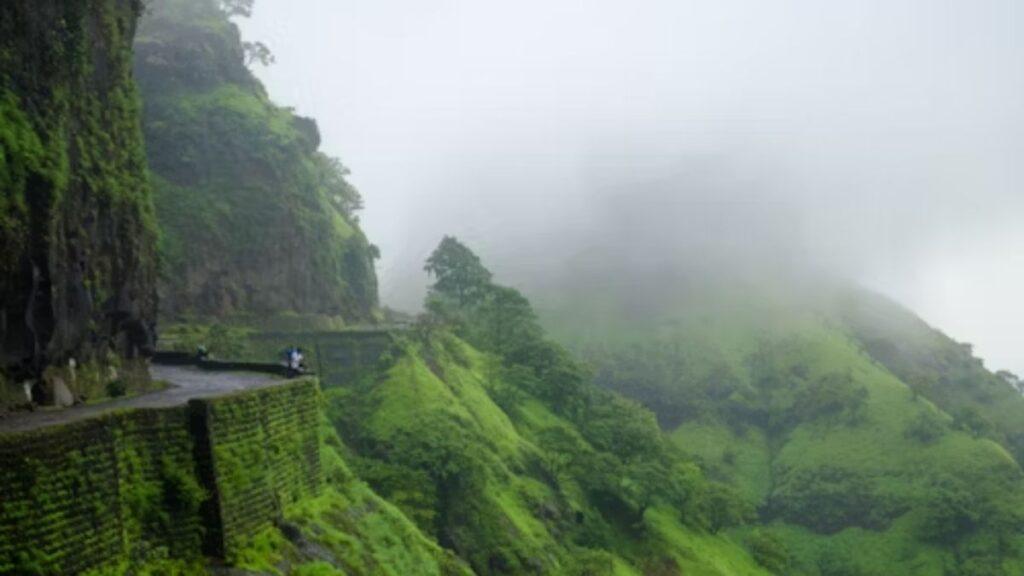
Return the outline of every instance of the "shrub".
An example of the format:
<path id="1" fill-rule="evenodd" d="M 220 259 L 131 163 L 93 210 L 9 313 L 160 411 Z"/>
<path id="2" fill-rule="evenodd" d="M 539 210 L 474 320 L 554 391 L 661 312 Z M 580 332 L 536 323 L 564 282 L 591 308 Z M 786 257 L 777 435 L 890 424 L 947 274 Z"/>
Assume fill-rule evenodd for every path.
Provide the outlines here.
<path id="1" fill-rule="evenodd" d="M 881 497 L 876 493 L 870 479 L 860 472 L 832 466 L 824 466 L 814 469 L 798 471 L 787 478 L 778 486 L 770 498 L 769 511 L 788 522 L 805 526 L 821 533 L 831 534 L 850 526 L 878 529 L 885 528 L 891 519 L 902 513 L 905 509 Z"/>
<path id="2" fill-rule="evenodd" d="M 909 439 L 915 440 L 925 444 L 934 442 L 943 436 L 947 430 L 947 425 L 938 415 L 931 411 L 921 411 L 906 427 L 904 431 L 904 436 Z"/>
<path id="3" fill-rule="evenodd" d="M 974 493 L 962 482 L 953 478 L 939 478 L 930 487 L 927 498 L 926 512 L 920 524 L 919 531 L 923 539 L 940 544 L 952 544 L 975 530 L 981 518 L 980 503 Z"/>
<path id="4" fill-rule="evenodd" d="M 991 423 L 973 406 L 968 406 L 959 410 L 954 417 L 953 425 L 955 428 L 969 433 L 976 438 L 991 434 L 993 428 Z"/>
<path id="5" fill-rule="evenodd" d="M 778 574 L 785 574 L 792 561 L 792 555 L 784 542 L 772 533 L 758 528 L 747 538 L 747 546 L 756 562 L 771 572 Z"/>
<path id="6" fill-rule="evenodd" d="M 851 552 L 847 548 L 834 547 L 830 547 L 818 558 L 818 568 L 821 576 L 861 576 L 864 572 Z"/>
<path id="7" fill-rule="evenodd" d="M 716 533 L 723 529 L 741 525 L 755 517 L 753 507 L 733 488 L 727 485 L 716 482 L 709 482 L 703 497 L 705 513 L 707 520 L 707 528 L 711 533 Z"/>
<path id="8" fill-rule="evenodd" d="M 840 374 L 836 373 L 827 375 L 810 383 L 797 394 L 792 410 L 794 420 L 798 422 L 827 418 L 841 418 L 848 423 L 858 423 L 863 417 L 868 393 L 866 388 L 855 384 L 849 373 Z"/>
<path id="9" fill-rule="evenodd" d="M 121 379 L 117 379 L 106 382 L 106 395 L 113 398 L 124 396 L 127 391 L 127 384 Z"/>

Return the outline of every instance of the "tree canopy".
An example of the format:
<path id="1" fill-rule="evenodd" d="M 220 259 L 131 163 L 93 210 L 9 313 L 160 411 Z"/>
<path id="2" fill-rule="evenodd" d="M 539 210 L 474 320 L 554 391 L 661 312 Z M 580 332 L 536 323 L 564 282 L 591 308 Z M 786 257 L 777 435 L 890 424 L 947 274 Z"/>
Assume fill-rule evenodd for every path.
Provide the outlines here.
<path id="1" fill-rule="evenodd" d="M 453 236 L 445 236 L 426 262 L 424 270 L 437 279 L 431 288 L 433 293 L 452 298 L 461 306 L 478 302 L 487 292 L 490 286 L 492 275 L 482 264 L 479 257 Z"/>
<path id="2" fill-rule="evenodd" d="M 229 16 L 251 17 L 255 0 L 221 0 L 220 4 L 223 11 Z"/>

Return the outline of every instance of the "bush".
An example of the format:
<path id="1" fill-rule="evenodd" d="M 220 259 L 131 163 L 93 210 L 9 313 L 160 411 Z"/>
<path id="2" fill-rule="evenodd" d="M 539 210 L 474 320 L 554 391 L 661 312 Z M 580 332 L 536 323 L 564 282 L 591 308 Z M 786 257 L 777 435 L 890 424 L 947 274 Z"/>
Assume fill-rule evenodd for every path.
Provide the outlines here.
<path id="1" fill-rule="evenodd" d="M 934 442 L 943 436 L 947 430 L 947 425 L 940 416 L 931 411 L 922 411 L 918 416 L 907 425 L 904 431 L 904 437 L 926 444 Z"/>
<path id="2" fill-rule="evenodd" d="M 127 384 L 121 379 L 116 379 L 107 382 L 105 387 L 107 396 L 114 398 L 124 396 L 127 392 Z"/>
<path id="3" fill-rule="evenodd" d="M 818 560 L 818 568 L 821 576 L 861 576 L 864 572 L 851 552 L 845 548 L 833 547 L 829 547 Z"/>
<path id="4" fill-rule="evenodd" d="M 826 418 L 841 419 L 848 423 L 854 424 L 862 420 L 868 394 L 867 389 L 854 383 L 851 375 L 847 373 L 841 374 L 836 373 L 827 375 L 810 383 L 797 394 L 792 410 L 793 418 L 796 422 L 809 421 Z"/>
<path id="5" fill-rule="evenodd" d="M 705 507 L 708 520 L 708 531 L 716 533 L 723 529 L 734 527 L 744 524 L 754 518 L 755 514 L 753 507 L 732 487 L 718 482 L 709 482 L 705 495 Z"/>
<path id="6" fill-rule="evenodd" d="M 947 477 L 936 480 L 931 486 L 927 496 L 926 513 L 920 524 L 919 531 L 923 539 L 940 544 L 952 544 L 974 531 L 981 519 L 981 504 L 972 490 L 962 482 L 956 479 Z"/>
<path id="7" fill-rule="evenodd" d="M 848 527 L 855 526 L 872 529 L 882 529 L 888 526 L 889 521 L 906 510 L 879 496 L 875 491 L 870 479 L 860 472 L 831 466 L 824 466 L 814 469 L 797 471 L 777 486 L 770 499 L 769 510 L 775 515 L 789 522 L 805 526 L 820 533 L 831 534 Z"/>
<path id="8" fill-rule="evenodd" d="M 784 542 L 772 533 L 758 528 L 747 538 L 747 546 L 756 562 L 769 571 L 778 574 L 785 574 L 792 561 L 792 555 Z"/>
<path id="9" fill-rule="evenodd" d="M 993 429 L 992 425 L 977 409 L 972 406 L 968 406 L 959 410 L 954 417 L 953 427 L 966 432 L 977 438 L 989 435 Z"/>

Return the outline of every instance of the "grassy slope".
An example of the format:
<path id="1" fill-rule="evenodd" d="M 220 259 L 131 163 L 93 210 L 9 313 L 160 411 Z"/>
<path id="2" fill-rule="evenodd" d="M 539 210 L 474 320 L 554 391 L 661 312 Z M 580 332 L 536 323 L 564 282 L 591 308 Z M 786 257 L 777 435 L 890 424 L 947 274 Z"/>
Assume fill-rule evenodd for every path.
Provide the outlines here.
<path id="1" fill-rule="evenodd" d="M 356 574 L 391 576 L 463 575 L 471 573 L 465 565 L 426 536 L 394 506 L 381 498 L 351 472 L 342 454 L 347 449 L 324 418 L 322 429 L 325 440 L 322 453 L 328 487 L 324 494 L 314 499 L 301 502 L 285 511 L 285 519 L 300 535 L 287 538 L 277 529 L 272 529 L 254 540 L 251 547 L 233 562 L 240 567 L 280 573 L 335 575 Z"/>
<path id="2" fill-rule="evenodd" d="M 828 299 L 793 300 L 782 292 L 752 294 L 741 289 L 690 297 L 642 321 L 614 314 L 606 299 L 598 309 L 566 308 L 556 326 L 561 338 L 614 360 L 624 350 L 657 367 L 667 356 L 677 362 L 646 387 L 625 389 L 643 395 L 662 385 L 662 401 L 677 387 L 688 402 L 723 382 L 739 391 L 757 387 L 760 369 L 751 359 L 769 348 L 775 373 L 788 375 L 772 400 L 778 413 L 812 383 L 833 374 L 848 374 L 852 385 L 868 391 L 858 417 L 805 418 L 770 426 L 764 422 L 737 426 L 722 409 L 725 400 L 706 400 L 693 415 L 673 424 L 667 436 L 713 477 L 732 484 L 761 511 L 757 522 L 713 535 L 685 524 L 678 511 L 656 503 L 644 513 L 642 534 L 592 503 L 570 471 L 551 470 L 544 435 L 559 428 L 590 452 L 597 453 L 572 424 L 526 393 L 510 404 L 500 393 L 501 375 L 489 357 L 450 337 L 404 344 L 394 357 L 384 359 L 378 377 L 325 391 L 326 416 L 345 444 L 329 430 L 326 456 L 333 488 L 323 497 L 290 510 L 288 520 L 301 530 L 301 541 L 268 532 L 239 563 L 250 568 L 300 574 L 444 574 L 448 573 L 641 574 L 767 574 L 747 550 L 759 534 L 770 534 L 792 558 L 778 573 L 817 575 L 853 574 L 1020 575 L 1020 538 L 982 522 L 951 541 L 937 541 L 925 535 L 936 511 L 950 507 L 938 488 L 952 484 L 966 507 L 991 517 L 1024 505 L 1019 466 L 1002 443 L 952 428 L 953 418 L 929 398 L 934 389 L 920 396 L 863 349 L 862 337 Z M 925 442 L 906 434 L 924 413 L 940 422 L 938 436 Z M 823 530 L 779 511 L 793 508 L 820 522 L 839 513 L 839 528 Z M 805 477 L 834 469 L 855 479 L 809 485 Z M 601 317 L 604 333 L 578 320 Z M 873 513 L 853 517 L 844 507 L 856 506 Z M 442 543 L 470 566 L 466 567 L 436 544 Z"/>
<path id="3" fill-rule="evenodd" d="M 925 396 L 953 415 L 966 407 L 974 409 L 991 425 L 990 436 L 1006 446 L 1020 462 L 1024 457 L 1024 397 L 999 377 L 987 371 L 978 359 L 973 357 L 970 346 L 956 342 L 889 301 L 861 292 L 850 292 L 840 294 L 836 304 L 852 338 L 878 362 L 903 381 L 923 383 Z"/>
<path id="4" fill-rule="evenodd" d="M 755 385 L 750 358 L 762 348 L 772 346 L 783 371 L 793 371 L 791 386 L 797 388 L 829 374 L 849 374 L 854 384 L 867 390 L 866 405 L 855 423 L 825 419 L 800 422 L 778 433 L 761 426 L 735 426 L 735 420 L 714 412 L 715 402 L 671 427 L 670 436 L 678 446 L 703 460 L 715 473 L 733 483 L 762 509 L 762 521 L 773 521 L 769 529 L 786 543 L 795 558 L 790 573 L 823 574 L 1015 574 L 1024 573 L 1024 563 L 1017 556 L 1022 538 L 982 527 L 957 542 L 929 543 L 921 536 L 922 525 L 930 522 L 928 513 L 945 505 L 935 498 L 935 484 L 948 481 L 966 487 L 979 511 L 999 501 L 1006 509 L 1020 508 L 1024 492 L 1019 465 L 1001 443 L 948 428 L 935 441 L 922 442 L 905 434 L 921 413 L 931 414 L 947 428 L 953 418 L 925 397 L 952 411 L 965 405 L 977 406 L 1000 429 L 1012 431 L 1024 421 L 1020 396 L 986 378 L 981 385 L 997 394 L 1002 403 L 978 402 L 981 392 L 965 379 L 934 386 L 918 398 L 891 370 L 864 351 L 865 333 L 881 324 L 863 311 L 868 304 L 886 309 L 885 335 L 902 346 L 886 363 L 897 367 L 900 359 L 910 356 L 909 365 L 962 348 L 898 308 L 860 293 L 857 323 L 850 320 L 849 292 L 841 300 L 792 298 L 779 291 L 740 288 L 676 297 L 656 316 L 626 315 L 606 293 L 588 302 L 576 292 L 573 303 L 547 315 L 548 324 L 562 340 L 595 359 L 617 352 L 637 355 L 654 348 L 678 360 L 674 370 L 648 386 L 635 387 L 628 374 L 616 383 L 624 389 L 657 401 L 672 397 L 672 388 L 683 389 L 707 379 L 713 386 L 723 373 L 739 387 Z M 803 474 L 837 467 L 866 481 L 870 505 L 890 512 L 887 521 L 868 529 L 850 526 L 834 534 L 823 534 L 773 518 L 769 507 Z M 912 326 L 913 341 L 892 326 Z M 941 380 L 943 365 L 933 360 L 934 379 Z"/>
<path id="5" fill-rule="evenodd" d="M 371 488 L 352 473 L 343 454 L 348 450 L 324 417 L 321 422 L 322 437 L 321 458 L 325 471 L 326 487 L 322 495 L 296 503 L 286 510 L 283 527 L 268 528 L 253 538 L 244 549 L 228 560 L 231 566 L 258 574 L 308 576 L 468 576 L 473 573 L 464 563 L 423 533 L 397 508 L 376 494 Z M 89 576 L 120 576 L 128 573 L 143 576 L 178 576 L 221 573 L 199 561 L 155 560 L 142 564 L 120 565 L 93 572 Z"/>
<path id="6" fill-rule="evenodd" d="M 420 346 L 412 346 L 367 394 L 337 389 L 327 391 L 332 419 L 356 438 L 352 441 L 366 457 L 362 464 L 387 496 L 470 562 L 480 573 L 610 574 L 675 573 L 716 575 L 764 573 L 732 538 L 702 533 L 682 525 L 678 512 L 658 506 L 646 511 L 645 522 L 648 528 L 642 539 L 635 539 L 611 526 L 602 526 L 616 535 L 604 549 L 588 548 L 574 542 L 565 515 L 574 510 L 591 519 L 601 517 L 567 475 L 548 476 L 539 469 L 546 456 L 536 439 L 544 430 L 560 426 L 581 439 L 571 425 L 537 401 L 527 398 L 510 418 L 487 393 L 496 380 L 485 356 L 456 341 L 449 350 L 424 351 Z M 420 486 L 399 485 L 387 475 L 372 471 L 380 460 L 408 464 L 411 470 L 428 472 Z M 409 495 L 433 492 L 436 478 L 445 478 L 447 484 L 468 483 L 467 492 L 457 492 L 458 504 L 439 495 L 437 501 L 424 503 Z"/>

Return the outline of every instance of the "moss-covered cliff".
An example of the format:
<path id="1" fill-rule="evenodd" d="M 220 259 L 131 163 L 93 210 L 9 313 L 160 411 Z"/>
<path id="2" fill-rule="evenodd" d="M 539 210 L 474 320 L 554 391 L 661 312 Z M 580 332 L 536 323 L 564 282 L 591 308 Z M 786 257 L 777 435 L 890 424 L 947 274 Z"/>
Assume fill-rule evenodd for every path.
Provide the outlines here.
<path id="1" fill-rule="evenodd" d="M 162 230 L 161 251 L 165 266 L 161 284 L 161 312 L 171 317 L 190 313 L 219 316 L 247 312 L 261 313 L 294 312 L 335 316 L 358 322 L 369 319 L 377 305 L 374 250 L 360 230 L 353 211 L 359 204 L 358 194 L 345 180 L 345 169 L 335 160 L 318 151 L 319 134 L 315 123 L 274 105 L 257 79 L 246 69 L 244 47 L 236 28 L 213 0 L 164 0 L 151 2 L 136 44 L 136 69 L 144 102 L 144 128 L 154 180 L 158 218 Z"/>
<path id="2" fill-rule="evenodd" d="M 73 357 L 79 360 L 105 359 L 111 350 L 129 356 L 148 346 L 156 311 L 155 224 L 146 174 L 135 87 L 132 78 L 131 45 L 141 4 L 138 0 L 11 0 L 0 3 L 0 365 L 10 378 L 39 373 L 47 365 Z"/>

